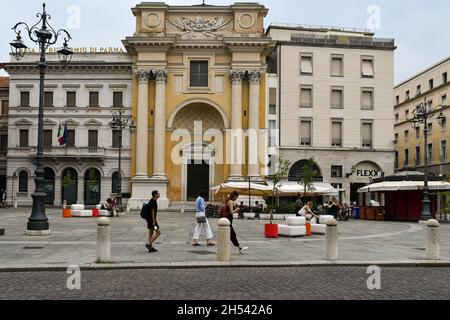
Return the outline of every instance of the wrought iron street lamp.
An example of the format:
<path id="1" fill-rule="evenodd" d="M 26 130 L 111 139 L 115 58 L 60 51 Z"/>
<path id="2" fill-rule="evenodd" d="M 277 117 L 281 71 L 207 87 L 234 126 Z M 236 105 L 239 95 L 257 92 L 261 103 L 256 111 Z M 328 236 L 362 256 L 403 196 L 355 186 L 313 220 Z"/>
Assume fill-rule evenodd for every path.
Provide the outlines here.
<path id="1" fill-rule="evenodd" d="M 433 218 L 432 217 L 430 202 L 429 176 L 428 164 L 429 166 L 428 147 L 428 134 L 430 130 L 428 120 L 432 118 L 439 109 L 441 109 L 440 113 L 437 119 L 440 126 L 443 126 L 446 122 L 446 118 L 443 113 L 443 109 L 448 106 L 438 105 L 434 107 L 432 106 L 432 102 L 425 98 L 423 103 L 417 106 L 413 113 L 414 117 L 412 121 L 411 120 L 412 125 L 415 129 L 419 129 L 422 124 L 424 125 L 424 182 L 423 197 L 421 219 L 422 221 L 426 221 Z"/>
<path id="2" fill-rule="evenodd" d="M 122 153 L 123 143 L 122 139 L 123 135 L 123 131 L 129 124 L 131 131 L 135 131 L 136 128 L 134 118 L 133 116 L 124 116 L 122 110 L 120 110 L 119 113 L 113 113 L 113 119 L 111 123 L 111 127 L 114 131 L 118 131 L 119 135 L 119 142 L 118 171 L 118 175 L 119 173 L 117 184 L 117 195 L 116 197 L 117 201 L 117 205 L 120 210 L 123 210 L 122 191 Z"/>
<path id="3" fill-rule="evenodd" d="M 43 167 L 43 131 L 44 109 L 44 87 L 46 68 L 46 52 L 49 47 L 57 43 L 61 35 L 64 35 L 64 43 L 62 48 L 57 51 L 61 63 L 65 66 L 69 63 L 73 54 L 72 50 L 68 46 L 68 42 L 71 38 L 69 32 L 63 29 L 56 31 L 50 25 L 48 21 L 52 18 L 46 11 L 46 6 L 43 2 L 43 12 L 37 14 L 38 22 L 30 28 L 27 23 L 21 22 L 17 23 L 12 29 L 17 35 L 16 39 L 10 43 L 12 54 L 18 61 L 24 57 L 28 48 L 22 40 L 20 28 L 26 31 L 30 40 L 39 45 L 40 58 L 39 65 L 40 80 L 39 103 L 38 128 L 38 144 L 36 161 L 35 184 L 36 186 L 35 191 L 32 195 L 33 201 L 32 213 L 27 226 L 27 230 L 28 234 L 41 234 L 50 232 L 48 219 L 45 213 L 45 202 L 46 194 L 44 189 L 45 179 L 44 177 L 45 173 Z"/>

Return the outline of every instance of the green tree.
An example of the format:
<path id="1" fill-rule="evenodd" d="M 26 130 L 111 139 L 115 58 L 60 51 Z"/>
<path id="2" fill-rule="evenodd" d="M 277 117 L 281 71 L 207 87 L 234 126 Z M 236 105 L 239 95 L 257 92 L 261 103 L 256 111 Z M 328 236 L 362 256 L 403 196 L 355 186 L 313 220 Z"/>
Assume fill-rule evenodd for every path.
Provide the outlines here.
<path id="1" fill-rule="evenodd" d="M 280 157 L 275 161 L 276 170 L 274 174 L 269 176 L 273 182 L 273 187 L 272 204 L 274 208 L 275 206 L 275 200 L 276 198 L 278 203 L 279 202 L 278 191 L 278 185 L 288 174 L 290 169 L 291 163 L 289 160 L 285 160 Z M 270 213 L 271 217 L 270 224 L 272 224 L 273 216 L 273 211 L 272 209 Z"/>
<path id="2" fill-rule="evenodd" d="M 314 185 L 316 174 L 316 166 L 314 158 L 310 158 L 301 169 L 299 178 L 298 182 L 299 184 L 304 186 L 304 196 L 307 201 L 307 192 L 312 192 L 316 190 L 315 186 Z"/>

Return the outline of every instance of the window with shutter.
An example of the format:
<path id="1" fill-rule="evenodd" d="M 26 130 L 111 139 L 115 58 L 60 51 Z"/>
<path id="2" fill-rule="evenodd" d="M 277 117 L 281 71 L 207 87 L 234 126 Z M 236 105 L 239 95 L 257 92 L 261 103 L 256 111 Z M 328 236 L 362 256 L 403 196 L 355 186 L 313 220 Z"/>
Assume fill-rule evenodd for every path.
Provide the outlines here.
<path id="1" fill-rule="evenodd" d="M 274 120 L 270 120 L 269 123 L 269 146 L 271 147 L 276 146 L 276 140 L 277 134 L 276 121 Z"/>
<path id="2" fill-rule="evenodd" d="M 30 105 L 30 92 L 21 92 L 20 95 L 20 106 L 23 107 L 29 107 Z"/>
<path id="3" fill-rule="evenodd" d="M 446 72 L 445 71 L 442 75 L 442 83 L 445 84 L 448 82 L 448 73 Z"/>
<path id="4" fill-rule="evenodd" d="M 339 109 L 343 108 L 343 91 L 339 89 L 333 89 L 331 95 L 331 108 L 335 109 Z"/>
<path id="5" fill-rule="evenodd" d="M 43 138 L 44 147 L 48 147 L 46 148 L 52 147 L 52 143 L 53 137 L 52 138 L 53 132 L 53 130 L 44 130 L 44 140 Z"/>
<path id="6" fill-rule="evenodd" d="M 91 148 L 97 148 L 98 146 L 98 130 L 89 130 L 88 135 L 88 147 Z"/>
<path id="7" fill-rule="evenodd" d="M 28 148 L 29 146 L 29 130 L 20 130 L 19 133 L 19 147 L 22 148 Z"/>
<path id="8" fill-rule="evenodd" d="M 113 92 L 113 107 L 118 108 L 122 108 L 123 106 L 123 92 Z"/>
<path id="9" fill-rule="evenodd" d="M 302 55 L 301 58 L 301 74 L 308 75 L 312 75 L 313 73 L 313 57 L 310 55 Z"/>
<path id="10" fill-rule="evenodd" d="M 339 147 L 343 146 L 342 145 L 342 123 L 340 122 L 333 122 L 332 125 L 332 146 Z"/>
<path id="11" fill-rule="evenodd" d="M 69 107 L 76 107 L 76 92 L 73 92 L 71 91 L 66 93 L 66 106 Z"/>
<path id="12" fill-rule="evenodd" d="M 332 57 L 331 64 L 331 76 L 336 77 L 342 77 L 343 75 L 343 61 L 342 57 Z"/>
<path id="13" fill-rule="evenodd" d="M 311 146 L 311 130 L 312 124 L 311 126 L 311 121 L 301 121 L 301 145 L 304 146 Z"/>
<path id="14" fill-rule="evenodd" d="M 373 137 L 372 130 L 372 123 L 363 123 L 362 128 L 362 147 L 365 148 L 372 148 L 373 143 L 372 142 Z"/>
<path id="15" fill-rule="evenodd" d="M 190 66 L 190 86 L 193 87 L 208 87 L 209 83 L 208 66 L 208 61 L 191 61 Z"/>
<path id="16" fill-rule="evenodd" d="M 67 133 L 68 133 L 67 137 L 66 146 L 69 147 L 75 147 L 75 130 L 68 130 Z"/>
<path id="17" fill-rule="evenodd" d="M 300 107 L 309 108 L 313 107 L 312 106 L 312 89 L 310 88 L 301 88 L 300 93 Z"/>
<path id="18" fill-rule="evenodd" d="M 89 107 L 94 108 L 98 108 L 99 106 L 99 92 L 89 92 Z"/>
<path id="19" fill-rule="evenodd" d="M 373 97 L 373 91 L 371 90 L 363 90 L 362 93 L 362 109 L 365 110 L 371 110 L 374 108 Z"/>
<path id="20" fill-rule="evenodd" d="M 442 141 L 441 142 L 441 161 L 443 162 L 447 160 L 447 142 L 448 141 L 444 140 Z"/>
<path id="21" fill-rule="evenodd" d="M 408 166 L 409 164 L 409 149 L 405 149 L 404 154 L 405 152 L 404 162 L 404 166 Z"/>
<path id="22" fill-rule="evenodd" d="M 2 100 L 1 111 L 3 116 L 4 115 L 8 115 L 9 111 L 9 101 L 7 100 Z"/>
<path id="23" fill-rule="evenodd" d="M 3 154 L 4 153 L 8 150 L 8 136 L 7 134 L 4 134 L 0 135 L 0 150 Z"/>
<path id="24" fill-rule="evenodd" d="M 416 151 L 415 154 L 415 162 L 416 166 L 419 166 L 420 165 L 421 157 L 421 150 L 420 146 L 416 146 L 415 151 Z"/>
<path id="25" fill-rule="evenodd" d="M 428 155 L 428 163 L 432 163 L 433 161 L 433 144 L 428 144 L 428 151 L 427 149 Z"/>
<path id="26" fill-rule="evenodd" d="M 374 66 L 373 59 L 363 59 L 362 62 L 362 77 L 367 77 L 371 78 L 374 77 Z"/>
<path id="27" fill-rule="evenodd" d="M 269 114 L 274 115 L 278 114 L 277 113 L 276 107 L 277 103 L 277 92 L 275 88 L 270 88 L 269 91 Z"/>
<path id="28" fill-rule="evenodd" d="M 113 130 L 112 132 L 112 136 L 113 148 L 120 148 L 121 145 L 120 132 L 119 130 Z"/>
<path id="29" fill-rule="evenodd" d="M 54 106 L 53 99 L 53 92 L 52 92 L 49 91 L 44 93 L 44 107 L 48 108 L 52 108 Z"/>

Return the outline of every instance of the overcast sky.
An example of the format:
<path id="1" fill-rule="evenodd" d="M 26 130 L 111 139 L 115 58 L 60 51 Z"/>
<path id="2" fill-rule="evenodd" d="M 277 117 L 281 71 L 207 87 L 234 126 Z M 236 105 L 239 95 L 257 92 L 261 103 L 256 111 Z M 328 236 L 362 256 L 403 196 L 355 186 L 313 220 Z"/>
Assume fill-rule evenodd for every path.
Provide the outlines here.
<path id="1" fill-rule="evenodd" d="M 269 13 L 266 19 L 266 26 L 272 22 L 298 23 L 303 24 L 363 28 L 375 28 L 376 37 L 395 38 L 398 48 L 396 52 L 396 84 L 450 55 L 450 1 L 446 0 L 305 0 L 262 0 L 259 2 L 269 8 Z M 116 47 L 121 46 L 120 40 L 133 33 L 135 26 L 134 18 L 130 10 L 138 2 L 134 0 L 119 0 L 115 1 L 99 0 L 47 0 L 47 10 L 53 17 L 51 21 L 55 28 L 69 28 L 73 38 L 71 45 L 75 47 Z M 41 10 L 42 0 L 0 0 L 0 61 L 9 61 L 9 43 L 14 37 L 11 27 L 19 21 L 37 22 L 35 14 Z M 201 4 L 201 0 L 192 1 L 165 1 L 172 5 L 184 5 Z M 224 0 L 207 0 L 206 4 L 221 5 L 228 5 L 233 2 Z"/>

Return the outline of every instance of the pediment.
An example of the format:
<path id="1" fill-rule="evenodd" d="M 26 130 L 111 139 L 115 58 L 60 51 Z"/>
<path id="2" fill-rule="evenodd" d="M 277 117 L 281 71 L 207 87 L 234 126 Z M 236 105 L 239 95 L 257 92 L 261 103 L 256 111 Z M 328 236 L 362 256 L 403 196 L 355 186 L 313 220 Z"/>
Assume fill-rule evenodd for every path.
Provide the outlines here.
<path id="1" fill-rule="evenodd" d="M 34 124 L 30 121 L 25 119 L 23 119 L 16 121 L 14 124 L 17 126 L 31 126 Z"/>

